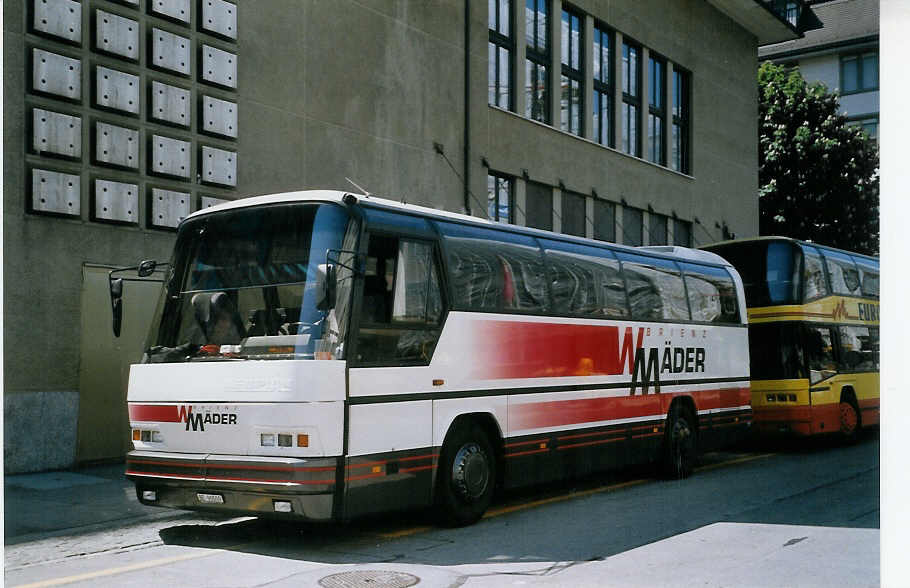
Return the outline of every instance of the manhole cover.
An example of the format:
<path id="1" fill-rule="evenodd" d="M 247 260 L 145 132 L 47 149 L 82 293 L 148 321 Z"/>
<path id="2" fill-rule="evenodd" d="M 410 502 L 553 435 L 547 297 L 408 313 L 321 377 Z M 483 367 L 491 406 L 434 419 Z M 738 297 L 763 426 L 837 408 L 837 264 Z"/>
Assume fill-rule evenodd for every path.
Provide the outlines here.
<path id="1" fill-rule="evenodd" d="M 320 587 L 329 588 L 404 588 L 416 585 L 421 579 L 410 574 L 400 572 L 380 570 L 359 570 L 330 575 L 319 580 Z"/>

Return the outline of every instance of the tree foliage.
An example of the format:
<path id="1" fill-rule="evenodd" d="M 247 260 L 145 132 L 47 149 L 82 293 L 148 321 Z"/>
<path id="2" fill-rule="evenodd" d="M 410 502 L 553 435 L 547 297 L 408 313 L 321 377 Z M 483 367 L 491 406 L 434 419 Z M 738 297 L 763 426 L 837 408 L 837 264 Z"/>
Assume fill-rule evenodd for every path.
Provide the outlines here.
<path id="1" fill-rule="evenodd" d="M 863 253 L 877 254 L 879 245 L 878 211 L 879 207 L 878 150 L 874 141 L 860 127 L 848 125 L 846 118 L 838 113 L 838 97 L 828 93 L 824 84 L 808 84 L 796 69 L 787 69 L 765 61 L 758 70 L 759 106 L 759 185 L 760 234 L 788 236 Z"/>

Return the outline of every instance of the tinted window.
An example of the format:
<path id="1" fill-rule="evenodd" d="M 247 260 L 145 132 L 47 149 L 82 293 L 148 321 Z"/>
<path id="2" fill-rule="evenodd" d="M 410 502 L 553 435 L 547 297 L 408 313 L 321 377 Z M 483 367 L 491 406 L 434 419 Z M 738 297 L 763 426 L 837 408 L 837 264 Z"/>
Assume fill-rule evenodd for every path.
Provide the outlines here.
<path id="1" fill-rule="evenodd" d="M 447 223 L 438 223 L 445 236 L 454 307 L 467 310 L 505 310 L 540 311 L 546 307 L 547 295 L 544 266 L 540 251 L 533 238 Z"/>
<path id="2" fill-rule="evenodd" d="M 861 294 L 865 296 L 879 297 L 879 269 L 878 264 L 862 258 L 855 258 L 861 282 Z"/>
<path id="3" fill-rule="evenodd" d="M 773 241 L 760 241 L 749 243 L 739 243 L 730 245 L 705 248 L 720 255 L 733 265 L 742 278 L 747 307 L 755 307 L 795 303 L 799 301 L 798 275 L 800 264 L 800 251 L 796 245 L 791 242 Z"/>
<path id="4" fill-rule="evenodd" d="M 856 296 L 860 295 L 860 278 L 859 273 L 850 256 L 842 253 L 825 250 L 824 256 L 830 279 L 830 284 L 832 292 L 838 294 Z"/>
<path id="5" fill-rule="evenodd" d="M 633 318 L 645 320 L 689 320 L 689 313 L 683 280 L 678 268 L 672 261 L 617 252 L 617 256 L 622 262 L 622 272 L 626 281 L 630 311 Z"/>
<path id="6" fill-rule="evenodd" d="M 810 375 L 810 383 L 813 384 L 836 374 L 837 370 L 835 359 L 832 334 L 830 328 L 824 327 L 807 326 L 805 332 L 806 353 Z"/>
<path id="7" fill-rule="evenodd" d="M 603 241 L 616 242 L 615 221 L 615 203 L 594 199 L 594 238 Z"/>
<path id="8" fill-rule="evenodd" d="M 692 319 L 698 321 L 724 323 L 740 323 L 735 285 L 731 276 L 722 268 L 680 263 L 684 273 Z"/>
<path id="9" fill-rule="evenodd" d="M 562 233 L 584 237 L 586 233 L 585 228 L 585 198 L 581 195 L 567 192 L 563 192 L 562 197 Z"/>
<path id="10" fill-rule="evenodd" d="M 622 208 L 622 242 L 627 245 L 639 246 L 643 244 L 642 236 L 643 230 L 643 215 L 641 210 L 627 207 Z"/>
<path id="11" fill-rule="evenodd" d="M 554 312 L 579 316 L 604 317 L 628 317 L 628 309 L 623 281 L 618 262 L 608 250 L 602 250 L 590 247 L 578 246 L 556 242 L 544 241 Z"/>
<path id="12" fill-rule="evenodd" d="M 767 265 L 765 273 L 767 284 L 768 301 L 772 304 L 783 304 L 795 301 L 798 297 L 797 286 L 799 282 L 797 272 L 799 258 L 796 250 L 790 242 L 772 242 L 767 245 L 766 263 Z"/>
<path id="13" fill-rule="evenodd" d="M 809 301 L 824 296 L 828 294 L 827 282 L 825 278 L 823 263 L 822 258 L 814 248 L 801 245 L 804 257 L 803 280 L 803 291 L 804 301 Z"/>
<path id="14" fill-rule="evenodd" d="M 863 326 L 840 326 L 838 330 L 841 361 L 846 371 L 869 371 L 878 369 L 879 363 L 879 337 L 878 328 L 871 328 Z"/>
<path id="15" fill-rule="evenodd" d="M 545 185 L 534 182 L 527 182 L 526 187 L 526 226 L 546 230 L 552 230 L 553 226 L 553 210 L 552 191 L 550 187 Z"/>
<path id="16" fill-rule="evenodd" d="M 802 347 L 799 335 L 799 323 L 793 322 L 756 324 L 749 326 L 750 362 L 751 380 L 770 380 L 807 378 Z"/>

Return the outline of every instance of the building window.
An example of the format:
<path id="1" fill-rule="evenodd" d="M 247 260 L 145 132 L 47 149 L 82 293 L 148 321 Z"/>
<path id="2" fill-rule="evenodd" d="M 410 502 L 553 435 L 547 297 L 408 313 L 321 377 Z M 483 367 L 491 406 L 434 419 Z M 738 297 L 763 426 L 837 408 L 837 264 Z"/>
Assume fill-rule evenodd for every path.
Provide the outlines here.
<path id="1" fill-rule="evenodd" d="M 530 119 L 550 124 L 549 99 L 550 90 L 549 86 L 548 65 L 550 61 L 548 26 L 548 0 L 526 0 L 525 16 L 526 20 L 526 116 Z"/>
<path id="2" fill-rule="evenodd" d="M 686 174 L 690 174 L 689 139 L 690 114 L 689 110 L 690 78 L 688 73 L 674 68 L 673 79 L 674 84 L 673 105 L 671 169 Z"/>
<path id="3" fill-rule="evenodd" d="M 861 54 L 855 54 L 841 57 L 840 63 L 841 85 L 840 83 L 841 94 L 847 94 L 877 90 L 879 86 L 878 79 L 878 52 L 869 52 Z"/>
<path id="4" fill-rule="evenodd" d="M 512 74 L 512 57 L 514 45 L 511 23 L 511 0 L 488 0 L 489 16 L 489 40 L 488 44 L 489 60 L 488 66 L 489 72 L 488 78 L 489 82 L 488 99 L 489 104 L 507 109 L 513 109 Z"/>
<path id="5" fill-rule="evenodd" d="M 624 41 L 622 49 L 622 78 L 623 100 L 621 117 L 622 127 L 622 151 L 640 158 L 641 154 L 639 131 L 639 114 L 641 106 L 640 86 L 639 81 L 641 76 L 640 67 L 640 48 Z"/>
<path id="6" fill-rule="evenodd" d="M 562 196 L 561 233 L 583 237 L 586 235 L 585 224 L 586 217 L 585 208 L 586 204 L 584 195 L 570 192 L 563 192 Z"/>
<path id="7" fill-rule="evenodd" d="M 612 64 L 613 46 L 612 33 L 598 26 L 594 28 L 593 55 L 593 139 L 600 144 L 614 147 L 613 120 L 613 87 Z"/>
<path id="8" fill-rule="evenodd" d="M 643 243 L 643 214 L 642 210 L 629 207 L 623 207 L 622 220 L 623 244 L 635 246 L 641 246 Z"/>
<path id="9" fill-rule="evenodd" d="M 579 15 L 567 9 L 563 9 L 561 27 L 561 46 L 562 50 L 561 65 L 561 130 L 581 136 L 582 98 L 584 94 L 583 85 L 584 77 L 582 59 L 582 48 L 583 36 L 581 28 L 581 19 Z"/>
<path id="10" fill-rule="evenodd" d="M 649 215 L 649 245 L 668 245 L 668 216 L 652 212 Z"/>
<path id="11" fill-rule="evenodd" d="M 552 191 L 550 187 L 546 185 L 529 181 L 526 185 L 526 225 L 529 227 L 547 230 L 553 230 L 553 204 Z"/>
<path id="12" fill-rule="evenodd" d="M 616 207 L 614 203 L 596 199 L 594 201 L 594 238 L 598 240 L 610 242 L 616 242 L 615 217 L 616 211 Z"/>
<path id="13" fill-rule="evenodd" d="M 488 210 L 487 212 L 489 220 L 505 223 L 514 223 L 514 218 L 513 214 L 514 206 L 514 200 L 513 179 L 507 176 L 490 172 L 488 176 L 487 188 L 488 192 Z"/>
<path id="14" fill-rule="evenodd" d="M 674 229 L 674 235 L 673 244 L 677 246 L 690 247 L 692 246 L 692 226 L 691 222 L 685 221 L 678 219 L 674 219 L 673 223 Z"/>
<path id="15" fill-rule="evenodd" d="M 648 125 L 648 157 L 649 161 L 662 165 L 666 164 L 664 153 L 666 117 L 665 94 L 665 62 L 651 56 L 649 60 L 649 102 Z"/>

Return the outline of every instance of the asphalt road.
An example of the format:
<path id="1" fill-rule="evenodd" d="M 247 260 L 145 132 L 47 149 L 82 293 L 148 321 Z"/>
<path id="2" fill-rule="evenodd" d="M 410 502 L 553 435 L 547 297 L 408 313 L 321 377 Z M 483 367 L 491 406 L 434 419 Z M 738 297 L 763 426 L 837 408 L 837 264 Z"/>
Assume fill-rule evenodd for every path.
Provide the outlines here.
<path id="1" fill-rule="evenodd" d="M 569 577 L 600 585 L 596 563 L 610 561 L 631 550 L 722 522 L 736 525 L 713 528 L 713 541 L 723 542 L 724 533 L 743 528 L 766 528 L 747 524 L 782 525 L 875 530 L 879 529 L 879 438 L 874 430 L 849 447 L 825 440 L 794 451 L 783 446 L 764 446 L 708 455 L 694 477 L 681 481 L 657 480 L 644 468 L 503 496 L 479 524 L 459 529 L 438 528 L 423 514 L 398 515 L 342 526 L 290 525 L 255 519 L 222 519 L 162 510 L 159 519 L 139 518 L 97 528 L 89 526 L 61 532 L 6 538 L 5 585 L 162 586 L 320 586 L 319 581 L 335 573 L 377 568 L 393 575 L 356 586 L 392 585 L 405 572 L 421 579 L 420 586 L 518 585 L 543 580 L 556 586 Z M 878 568 L 857 570 L 845 585 L 878 585 Z M 745 578 L 741 585 L 763 585 L 760 578 Z M 806 539 L 797 533 L 786 545 Z"/>

